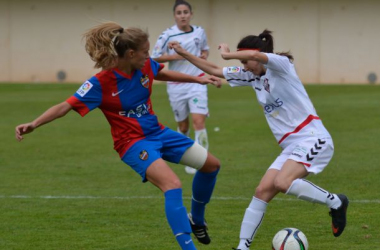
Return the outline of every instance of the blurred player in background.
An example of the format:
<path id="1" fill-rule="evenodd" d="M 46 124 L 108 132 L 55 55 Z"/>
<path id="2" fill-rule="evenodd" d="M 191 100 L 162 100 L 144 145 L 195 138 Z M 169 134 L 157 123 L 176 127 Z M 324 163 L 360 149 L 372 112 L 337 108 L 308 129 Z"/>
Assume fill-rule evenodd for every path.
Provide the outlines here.
<path id="1" fill-rule="evenodd" d="M 304 179 L 311 173 L 318 174 L 327 166 L 333 156 L 334 148 L 332 139 L 316 112 L 310 99 L 296 72 L 293 62 L 293 56 L 288 53 L 273 53 L 273 38 L 270 31 L 265 30 L 259 36 L 251 35 L 242 39 L 237 46 L 237 52 L 230 52 L 227 44 L 220 44 L 221 55 L 225 60 L 236 59 L 241 61 L 244 67 L 229 67 L 221 68 L 214 64 L 196 57 L 181 47 L 179 43 L 175 42 L 169 45 L 179 54 L 207 73 L 225 78 L 232 87 L 239 86 L 249 86 L 254 89 L 259 103 L 262 107 L 269 126 L 283 151 L 272 164 L 262 178 L 256 189 L 254 197 L 246 210 L 241 226 L 239 250 L 248 250 L 258 229 L 262 222 L 268 203 L 280 192 L 294 196 L 305 201 L 323 204 L 330 208 L 330 214 L 332 218 L 332 224 L 333 236 L 338 237 L 343 231 L 346 224 L 346 212 L 349 201 L 345 195 L 331 193 Z"/>
<path id="2" fill-rule="evenodd" d="M 38 127 L 64 116 L 73 109 L 83 117 L 93 109 L 100 108 L 110 125 L 115 149 L 119 154 L 122 160 L 138 173 L 142 178 L 143 182 L 149 181 L 163 191 L 165 198 L 165 210 L 168 222 L 181 248 L 185 250 L 196 250 L 190 234 L 192 230 L 199 241 L 205 244 L 211 243 L 207 233 L 204 218 L 205 206 L 210 200 L 213 191 L 220 165 L 219 161 L 204 148 L 187 137 L 172 130 L 160 124 L 152 108 L 151 95 L 153 79 L 164 81 L 178 81 L 220 85 L 220 79 L 212 76 L 200 77 L 188 75 L 173 71 L 162 70 L 163 65 L 152 60 L 149 56 L 149 50 L 150 46 L 147 33 L 137 28 L 129 28 L 125 29 L 113 22 L 108 22 L 95 27 L 90 30 L 84 35 L 86 50 L 95 63 L 95 67 L 103 70 L 85 82 L 74 95 L 63 102 L 52 107 L 32 122 L 18 125 L 15 130 L 17 139 L 21 142 L 24 134 L 30 133 Z M 168 165 L 165 160 L 170 162 L 185 164 L 199 170 L 193 179 L 193 199 L 191 217 L 187 215 L 186 209 L 183 205 L 181 181 Z"/>
<path id="3" fill-rule="evenodd" d="M 203 72 L 173 51 L 168 49 L 168 43 L 171 41 L 179 41 L 184 48 L 192 54 L 203 59 L 207 59 L 209 47 L 207 43 L 207 38 L 204 29 L 198 26 L 191 25 L 190 22 L 193 16 L 192 7 L 188 2 L 179 0 L 175 2 L 173 9 L 174 15 L 174 19 L 176 24 L 166 30 L 161 34 L 156 43 L 151 57 L 156 61 L 161 63 L 168 62 L 170 71 L 172 70 L 196 76 L 204 76 Z M 177 131 L 189 137 L 190 129 L 189 118 L 190 113 L 195 135 L 195 141 L 207 149 L 209 145 L 207 133 L 205 125 L 206 118 L 209 114 L 208 105 L 207 86 L 203 85 L 171 81 L 167 83 L 167 90 L 171 107 L 173 111 L 175 119 L 178 125 Z M 186 166 L 185 171 L 190 174 L 195 174 L 196 169 Z"/>

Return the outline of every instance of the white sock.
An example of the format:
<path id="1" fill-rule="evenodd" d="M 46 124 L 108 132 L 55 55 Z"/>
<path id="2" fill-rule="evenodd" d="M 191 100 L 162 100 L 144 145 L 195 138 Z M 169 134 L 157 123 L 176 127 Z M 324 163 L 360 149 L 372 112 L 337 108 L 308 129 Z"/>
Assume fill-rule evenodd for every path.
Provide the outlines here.
<path id="1" fill-rule="evenodd" d="M 249 248 L 257 231 L 261 224 L 266 211 L 267 203 L 255 197 L 254 196 L 249 206 L 246 210 L 241 226 L 240 237 L 240 242 L 237 249 L 245 250 L 249 250 Z"/>
<path id="2" fill-rule="evenodd" d="M 189 137 L 190 129 L 184 133 L 178 128 L 180 127 L 177 127 L 177 132 L 186 136 L 187 137 Z"/>
<path id="3" fill-rule="evenodd" d="M 195 130 L 195 141 L 203 147 L 208 150 L 209 145 L 208 140 L 207 131 L 206 129 L 202 129 L 200 130 Z"/>
<path id="4" fill-rule="evenodd" d="M 342 203 L 338 196 L 336 194 L 332 194 L 310 182 L 304 179 L 295 179 L 285 194 L 293 195 L 302 200 L 322 204 L 326 204 L 330 208 L 336 209 L 340 207 Z"/>

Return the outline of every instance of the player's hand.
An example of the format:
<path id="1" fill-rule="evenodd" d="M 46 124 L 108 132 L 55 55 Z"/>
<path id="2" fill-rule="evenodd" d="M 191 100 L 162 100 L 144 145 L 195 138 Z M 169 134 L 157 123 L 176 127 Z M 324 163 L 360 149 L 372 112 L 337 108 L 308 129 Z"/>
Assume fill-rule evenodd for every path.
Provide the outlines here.
<path id="1" fill-rule="evenodd" d="M 219 45 L 218 48 L 220 50 L 222 58 L 226 60 L 225 55 L 231 52 L 230 51 L 228 44 L 224 43 L 223 43 Z"/>
<path id="2" fill-rule="evenodd" d="M 15 136 L 18 141 L 20 141 L 24 138 L 23 137 L 22 135 L 27 134 L 33 132 L 35 128 L 33 124 L 31 123 L 25 123 L 27 124 L 22 124 L 17 126 L 15 129 Z"/>
<path id="3" fill-rule="evenodd" d="M 210 75 L 209 75 L 202 77 L 200 81 L 200 84 L 204 85 L 207 84 L 211 84 L 217 87 L 217 88 L 221 88 L 222 84 L 221 79 L 218 77 Z"/>
<path id="4" fill-rule="evenodd" d="M 221 43 L 218 47 L 218 48 L 221 52 L 222 53 L 230 53 L 229 45 L 225 43 Z"/>
<path id="5" fill-rule="evenodd" d="M 199 57 L 202 59 L 207 60 L 209 53 L 208 51 L 202 51 Z"/>
<path id="6" fill-rule="evenodd" d="M 178 41 L 172 41 L 174 42 L 169 42 L 168 45 L 169 49 L 174 49 L 176 52 L 177 53 L 180 55 L 182 55 L 187 52 L 184 48 L 183 49 Z"/>
<path id="7" fill-rule="evenodd" d="M 207 55 L 203 54 L 202 54 L 198 57 L 205 60 L 207 59 Z"/>

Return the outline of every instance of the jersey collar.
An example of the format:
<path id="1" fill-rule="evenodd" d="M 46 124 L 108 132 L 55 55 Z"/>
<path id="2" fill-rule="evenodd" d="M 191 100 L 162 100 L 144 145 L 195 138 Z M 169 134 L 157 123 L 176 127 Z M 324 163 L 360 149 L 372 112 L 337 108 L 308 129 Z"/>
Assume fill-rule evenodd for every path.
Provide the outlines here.
<path id="1" fill-rule="evenodd" d="M 130 74 L 128 74 L 122 71 L 117 68 L 113 68 L 114 71 L 118 73 L 118 74 L 123 76 L 124 77 L 128 79 L 132 79 L 133 76 L 136 70 L 132 71 L 132 73 Z"/>

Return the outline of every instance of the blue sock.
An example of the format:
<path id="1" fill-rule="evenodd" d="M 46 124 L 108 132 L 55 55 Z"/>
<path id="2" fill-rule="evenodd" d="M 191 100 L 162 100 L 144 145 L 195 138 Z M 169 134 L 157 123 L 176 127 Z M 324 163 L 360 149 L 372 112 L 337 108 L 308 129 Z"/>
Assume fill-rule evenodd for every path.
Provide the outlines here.
<path id="1" fill-rule="evenodd" d="M 190 236 L 191 230 L 190 224 L 187 215 L 186 209 L 183 205 L 182 196 L 182 189 L 178 188 L 180 189 L 175 189 L 169 190 L 165 192 L 165 210 L 168 222 L 175 236 L 177 241 L 181 247 L 182 250 L 196 250 L 195 246 Z"/>
<path id="2" fill-rule="evenodd" d="M 180 246 L 182 250 L 196 250 L 196 248 L 193 241 L 190 235 L 191 234 L 181 234 L 176 237 L 176 239 Z"/>
<path id="3" fill-rule="evenodd" d="M 216 179 L 219 169 L 211 173 L 204 173 L 197 171 L 194 177 L 193 182 L 192 189 L 193 193 L 191 211 L 193 221 L 197 225 L 204 225 L 204 221 L 205 207 L 210 200 L 216 181 Z"/>

